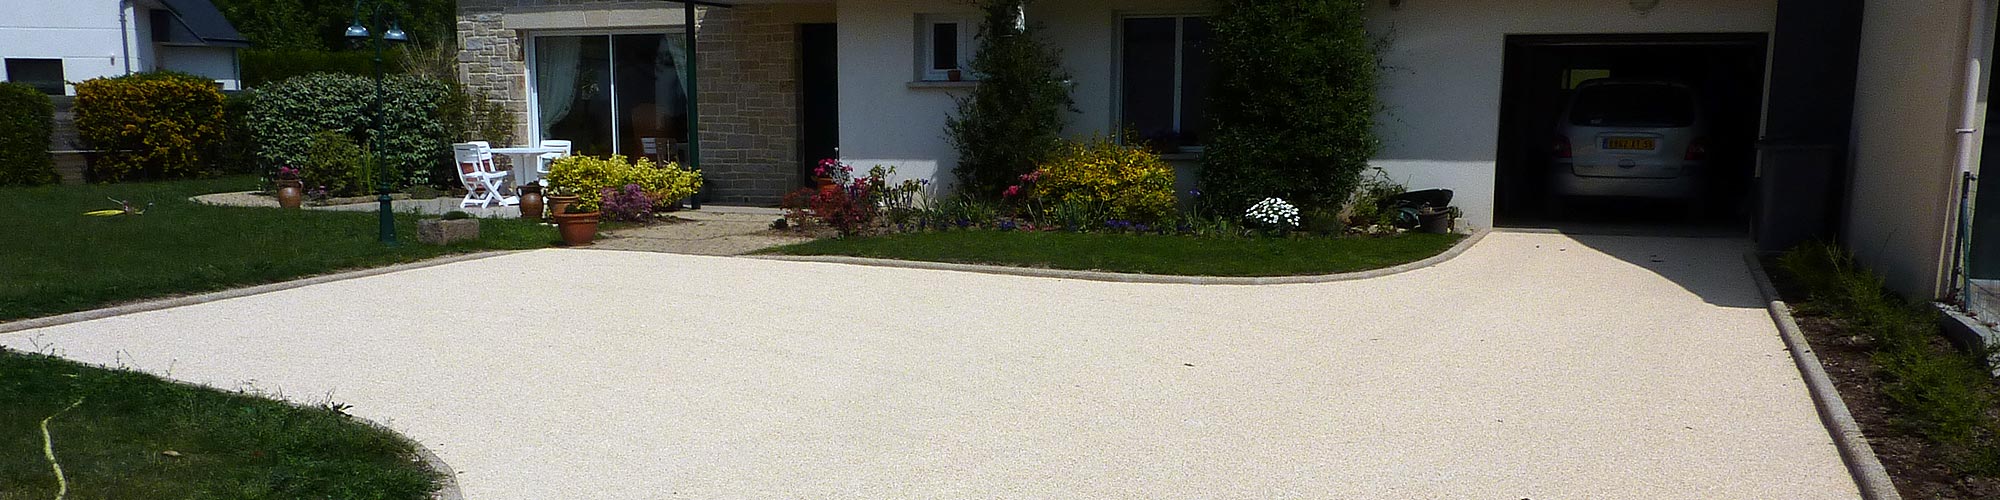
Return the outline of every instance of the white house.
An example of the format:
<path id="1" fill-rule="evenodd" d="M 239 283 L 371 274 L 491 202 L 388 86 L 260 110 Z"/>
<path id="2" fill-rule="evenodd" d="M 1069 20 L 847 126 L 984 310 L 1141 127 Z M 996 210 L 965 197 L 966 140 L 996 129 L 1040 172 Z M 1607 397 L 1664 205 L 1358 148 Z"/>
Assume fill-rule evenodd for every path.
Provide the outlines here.
<path id="1" fill-rule="evenodd" d="M 1602 76 L 1676 80 L 1699 89 L 1714 124 L 1705 201 L 1722 226 L 1774 250 L 1811 237 L 1837 236 L 1911 297 L 1950 297 L 1985 277 L 2000 311 L 2000 188 L 1980 191 L 1972 180 L 1987 153 L 1983 147 L 1996 0 L 1376 0 L 1369 2 L 1369 28 L 1384 46 L 1378 133 L 1385 145 L 1372 163 L 1413 188 L 1450 187 L 1473 227 L 1534 224 L 1541 197 L 1555 111 L 1578 82 Z M 701 164 L 724 202 L 774 203 L 784 191 L 803 185 L 814 160 L 835 154 L 856 165 L 896 165 L 901 175 L 949 181 L 956 158 L 943 133 L 955 99 L 977 86 L 964 69 L 976 45 L 977 18 L 967 2 L 939 0 L 703 0 L 697 17 Z M 660 106 L 687 96 L 651 88 L 678 82 L 684 55 L 661 35 L 686 33 L 680 2 L 614 0 L 467 0 L 460 2 L 463 77 L 514 106 L 530 139 L 590 120 L 575 133 L 629 135 L 636 130 L 686 141 L 688 130 L 661 122 L 686 119 L 685 111 L 663 112 Z M 1195 176 L 1204 129 L 1207 18 L 1220 3 L 1208 0 L 1044 0 L 1032 4 L 1025 14 L 1062 53 L 1077 105 L 1067 133 L 1082 136 L 1125 128 L 1174 140 L 1181 149 L 1171 156 L 1186 186 Z M 604 147 L 632 153 L 631 137 L 618 137 Z M 538 84 L 577 87 L 538 93 Z M 644 59 L 627 65 L 620 53 Z"/>
<path id="2" fill-rule="evenodd" d="M 6 0 L 6 18 L 0 21 L 0 80 L 34 84 L 55 95 L 72 95 L 75 81 L 160 70 L 179 71 L 215 79 L 226 91 L 240 89 L 237 50 L 249 45 L 209 0 Z"/>

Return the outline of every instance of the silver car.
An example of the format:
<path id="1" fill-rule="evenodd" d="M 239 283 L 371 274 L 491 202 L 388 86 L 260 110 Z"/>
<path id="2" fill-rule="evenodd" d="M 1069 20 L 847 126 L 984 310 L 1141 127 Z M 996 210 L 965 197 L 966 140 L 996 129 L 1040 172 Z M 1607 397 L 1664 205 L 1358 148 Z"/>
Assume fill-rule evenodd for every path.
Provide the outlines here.
<path id="1" fill-rule="evenodd" d="M 1685 84 L 1664 81 L 1621 79 L 1598 79 L 1579 84 L 1559 121 L 1553 142 L 1552 185 L 1555 197 L 1619 197 L 1692 200 L 1699 196 L 1704 164 L 1708 155 L 1708 126 L 1695 91 Z"/>

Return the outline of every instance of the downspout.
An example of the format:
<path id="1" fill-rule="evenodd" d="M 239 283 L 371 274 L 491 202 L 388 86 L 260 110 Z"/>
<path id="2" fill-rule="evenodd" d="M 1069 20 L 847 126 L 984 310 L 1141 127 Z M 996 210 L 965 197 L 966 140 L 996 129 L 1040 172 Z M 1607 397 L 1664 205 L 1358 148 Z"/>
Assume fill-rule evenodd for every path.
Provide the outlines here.
<path id="1" fill-rule="evenodd" d="M 1954 236 L 1952 290 L 1947 290 L 1947 296 L 1965 300 L 1970 289 L 1970 252 L 1973 211 L 1974 189 L 1977 185 L 1978 175 L 1974 170 L 1977 162 L 1976 143 L 1982 124 L 1977 114 L 1979 93 L 1985 76 L 1980 56 L 1985 47 L 1991 47 L 1990 35 L 1983 30 L 1986 10 L 1981 0 L 1967 0 L 1968 10 L 1966 30 L 1968 41 L 1965 56 L 1963 90 L 1959 125 L 1954 131 L 1957 141 L 1957 154 L 1955 168 L 1959 184 L 1958 224 Z"/>
<path id="2" fill-rule="evenodd" d="M 121 0 L 119 4 L 119 20 L 121 40 L 122 61 L 125 75 L 132 74 L 132 39 L 129 23 L 128 14 L 132 9 L 132 0 Z"/>

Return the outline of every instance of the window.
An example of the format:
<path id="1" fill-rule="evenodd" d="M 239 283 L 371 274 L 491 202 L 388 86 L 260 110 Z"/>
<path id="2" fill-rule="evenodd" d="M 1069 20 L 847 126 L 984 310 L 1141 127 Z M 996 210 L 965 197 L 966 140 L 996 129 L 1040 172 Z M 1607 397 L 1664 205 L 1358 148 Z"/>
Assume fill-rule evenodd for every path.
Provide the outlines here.
<path id="1" fill-rule="evenodd" d="M 52 95 L 66 95 L 66 89 L 62 61 L 58 59 L 10 59 L 3 61 L 8 81 L 30 85 L 43 92 Z"/>
<path id="2" fill-rule="evenodd" d="M 1693 92 L 1685 87 L 1653 84 L 1608 84 L 1583 87 L 1579 90 L 1570 113 L 1572 125 L 1618 127 L 1685 127 L 1694 124 L 1697 105 Z"/>
<path id="3" fill-rule="evenodd" d="M 1133 17 L 1124 20 L 1122 33 L 1120 114 L 1122 125 L 1140 140 L 1169 151 L 1198 148 L 1206 138 L 1209 127 L 1206 109 L 1212 71 L 1207 50 L 1209 35 L 1208 19 L 1201 17 Z"/>
<path id="4" fill-rule="evenodd" d="M 925 81 L 949 81 L 953 71 L 960 71 L 960 79 L 969 79 L 963 73 L 969 62 L 973 43 L 974 29 L 972 24 L 958 18 L 939 16 L 921 16 L 920 21 L 919 55 L 921 62 L 919 79 Z"/>
<path id="5" fill-rule="evenodd" d="M 687 57 L 682 35 L 656 34 L 600 34 L 569 36 L 537 36 L 533 38 L 531 76 L 536 140 L 570 140 L 578 154 L 602 156 L 613 154 L 666 156 L 671 150 L 659 146 L 685 144 L 686 95 L 682 84 L 685 68 L 679 63 Z"/>

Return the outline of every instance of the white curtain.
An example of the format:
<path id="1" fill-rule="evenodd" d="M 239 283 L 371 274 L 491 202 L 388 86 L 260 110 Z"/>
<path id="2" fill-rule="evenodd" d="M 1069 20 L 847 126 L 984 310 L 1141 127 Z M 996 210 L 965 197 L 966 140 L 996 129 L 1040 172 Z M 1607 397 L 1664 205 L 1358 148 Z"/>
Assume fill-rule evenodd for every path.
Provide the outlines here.
<path id="1" fill-rule="evenodd" d="M 576 99 L 581 63 L 581 37 L 542 37 L 537 39 L 536 87 L 538 96 L 540 131 L 543 139 L 552 139 L 549 133 L 553 125 L 568 115 Z"/>
<path id="2" fill-rule="evenodd" d="M 685 42 L 681 35 L 669 34 L 662 37 L 661 48 L 661 53 L 666 54 L 671 58 L 671 62 L 675 67 L 678 80 L 677 88 L 682 98 L 686 98 L 687 83 L 689 79 L 690 65 L 686 64 L 687 58 Z"/>

